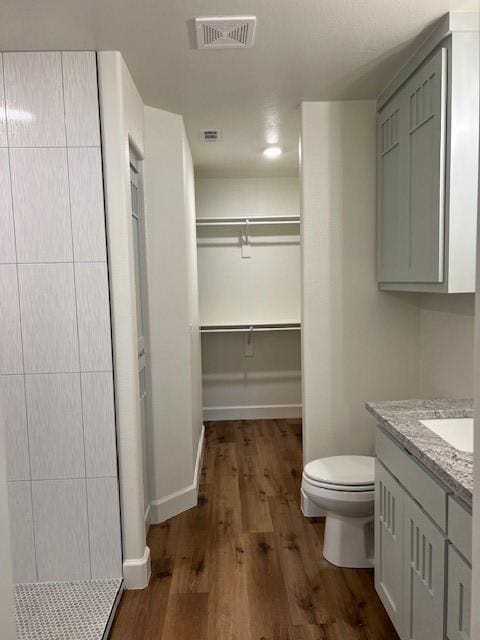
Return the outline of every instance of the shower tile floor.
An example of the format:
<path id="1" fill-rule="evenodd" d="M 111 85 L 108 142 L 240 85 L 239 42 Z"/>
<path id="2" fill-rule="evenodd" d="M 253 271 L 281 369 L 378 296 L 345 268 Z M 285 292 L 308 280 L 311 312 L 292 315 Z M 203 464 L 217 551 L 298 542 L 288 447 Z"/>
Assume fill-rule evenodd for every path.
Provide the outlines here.
<path id="1" fill-rule="evenodd" d="M 123 579 L 104 579 L 83 581 L 18 584 L 15 589 L 15 599 L 18 640 L 103 640 L 107 638 L 111 622 L 121 595 Z"/>

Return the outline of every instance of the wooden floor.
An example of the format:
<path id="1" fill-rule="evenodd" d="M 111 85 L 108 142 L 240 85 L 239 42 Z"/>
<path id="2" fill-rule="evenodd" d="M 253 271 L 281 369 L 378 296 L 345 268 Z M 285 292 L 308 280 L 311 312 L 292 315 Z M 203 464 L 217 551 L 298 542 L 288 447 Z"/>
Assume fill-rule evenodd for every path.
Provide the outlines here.
<path id="1" fill-rule="evenodd" d="M 160 525 L 152 526 L 148 538 L 152 559 L 152 579 L 147 590 L 125 592 L 113 625 L 110 640 L 368 640 L 396 640 L 397 636 L 374 590 L 372 572 L 368 570 L 342 570 L 329 565 L 322 557 L 323 521 L 311 522 L 303 517 L 299 508 L 299 493 L 302 466 L 300 422 L 293 420 L 207 423 L 204 461 L 198 506 Z"/>

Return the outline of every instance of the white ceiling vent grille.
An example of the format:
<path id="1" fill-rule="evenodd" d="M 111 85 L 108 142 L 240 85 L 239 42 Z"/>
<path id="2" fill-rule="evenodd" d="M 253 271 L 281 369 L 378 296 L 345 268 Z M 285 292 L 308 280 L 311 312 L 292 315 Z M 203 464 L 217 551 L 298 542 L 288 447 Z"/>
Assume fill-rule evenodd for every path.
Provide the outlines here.
<path id="1" fill-rule="evenodd" d="M 195 18 L 196 31 L 197 37 L 197 45 L 199 49 L 236 48 L 248 48 L 253 45 L 256 21 L 256 16 L 233 16 L 229 17 L 203 17 Z"/>
<path id="2" fill-rule="evenodd" d="M 219 141 L 221 137 L 221 131 L 218 129 L 205 129 L 200 131 L 200 136 L 202 140 L 202 141 L 210 143 Z"/>

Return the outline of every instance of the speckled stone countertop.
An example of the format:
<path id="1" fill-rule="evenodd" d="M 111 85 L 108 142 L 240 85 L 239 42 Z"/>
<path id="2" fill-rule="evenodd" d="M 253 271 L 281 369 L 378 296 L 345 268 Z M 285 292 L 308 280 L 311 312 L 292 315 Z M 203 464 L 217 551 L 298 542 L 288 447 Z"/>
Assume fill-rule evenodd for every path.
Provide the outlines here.
<path id="1" fill-rule="evenodd" d="M 473 454 L 459 451 L 419 422 L 421 420 L 440 418 L 448 418 L 473 417 L 473 400 L 425 400 L 413 399 L 402 401 L 367 402 L 366 408 L 377 420 L 380 425 L 400 444 L 404 447 L 459 497 L 470 506 L 472 505 L 473 475 Z"/>

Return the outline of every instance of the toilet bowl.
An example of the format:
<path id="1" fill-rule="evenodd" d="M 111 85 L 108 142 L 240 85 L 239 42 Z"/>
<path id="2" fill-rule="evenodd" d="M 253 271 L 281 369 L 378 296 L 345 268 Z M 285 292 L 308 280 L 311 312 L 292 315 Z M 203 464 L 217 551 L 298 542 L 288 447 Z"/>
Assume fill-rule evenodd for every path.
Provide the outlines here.
<path id="1" fill-rule="evenodd" d="M 366 568 L 373 566 L 374 461 L 374 457 L 364 456 L 336 456 L 314 460 L 306 465 L 303 472 L 301 492 L 301 505 L 303 514 L 308 517 L 326 516 L 323 554 L 326 560 L 339 567 Z"/>

